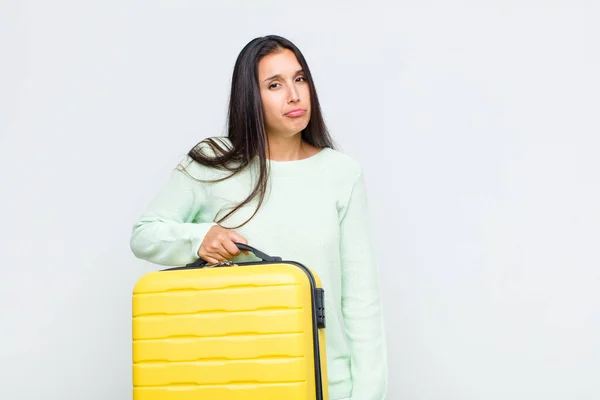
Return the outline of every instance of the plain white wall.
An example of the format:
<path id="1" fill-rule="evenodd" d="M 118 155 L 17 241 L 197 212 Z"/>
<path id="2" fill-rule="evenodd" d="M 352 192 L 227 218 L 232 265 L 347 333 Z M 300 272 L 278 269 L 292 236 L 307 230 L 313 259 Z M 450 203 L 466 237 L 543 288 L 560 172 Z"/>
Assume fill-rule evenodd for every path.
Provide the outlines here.
<path id="1" fill-rule="evenodd" d="M 157 267 L 134 258 L 128 247 L 131 226 L 182 154 L 203 137 L 223 134 L 230 75 L 238 52 L 252 38 L 273 32 L 289 38 L 302 49 L 313 71 L 328 125 L 344 151 L 360 160 L 365 167 L 380 260 L 389 339 L 390 399 L 425 400 L 588 400 L 600 398 L 600 122 L 600 49 L 599 2 L 422 2 L 391 4 L 352 2 L 317 4 L 267 1 L 206 6 L 194 1 L 41 1 L 1 2 L 0 15 L 0 168 L 2 179 L 0 237 L 2 264 L 0 271 L 0 399 L 128 399 L 131 395 L 130 297 L 133 285 L 141 275 Z"/>

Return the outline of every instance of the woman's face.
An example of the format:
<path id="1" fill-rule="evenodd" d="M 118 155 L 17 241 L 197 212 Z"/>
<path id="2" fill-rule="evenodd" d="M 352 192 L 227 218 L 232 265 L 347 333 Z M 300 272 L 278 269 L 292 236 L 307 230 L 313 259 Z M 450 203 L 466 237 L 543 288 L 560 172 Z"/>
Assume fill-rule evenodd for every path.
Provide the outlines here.
<path id="1" fill-rule="evenodd" d="M 258 75 L 260 91 L 265 117 L 265 125 L 268 135 L 273 135 L 281 137 L 290 137 L 300 132 L 307 126 L 311 114 L 309 85 L 294 54 L 291 50 L 285 50 L 267 55 L 258 62 Z M 297 113 L 287 114 L 294 109 L 302 109 Z"/>

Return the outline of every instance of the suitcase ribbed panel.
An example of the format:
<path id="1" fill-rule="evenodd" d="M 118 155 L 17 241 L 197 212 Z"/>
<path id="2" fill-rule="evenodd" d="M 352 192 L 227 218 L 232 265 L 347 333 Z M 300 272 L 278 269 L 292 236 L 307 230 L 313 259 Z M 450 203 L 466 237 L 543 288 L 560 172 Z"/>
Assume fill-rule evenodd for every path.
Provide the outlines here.
<path id="1" fill-rule="evenodd" d="M 195 338 L 151 339 L 133 341 L 133 362 L 138 363 L 168 360 L 176 361 L 205 360 L 224 358 L 229 359 L 240 358 L 244 359 L 264 357 L 279 357 L 284 354 L 290 357 L 299 357 L 305 354 L 303 333 L 284 333 L 286 334 L 246 335 L 231 335 L 215 337 Z"/>
<path id="2" fill-rule="evenodd" d="M 164 271 L 147 274 L 136 284 L 133 297 L 133 378 L 135 400 L 189 400 L 193 399 L 262 400 L 266 399 L 315 400 L 314 350 L 312 324 L 311 286 L 306 273 L 300 268 L 287 264 L 262 265 Z"/>
<path id="3" fill-rule="evenodd" d="M 220 400 L 255 400 L 312 399 L 311 395 L 306 383 L 292 383 L 290 384 L 275 384 L 245 385 L 245 384 L 221 386 L 195 386 L 140 388 L 134 388 L 134 396 L 135 400 L 201 400 L 207 399 Z"/>

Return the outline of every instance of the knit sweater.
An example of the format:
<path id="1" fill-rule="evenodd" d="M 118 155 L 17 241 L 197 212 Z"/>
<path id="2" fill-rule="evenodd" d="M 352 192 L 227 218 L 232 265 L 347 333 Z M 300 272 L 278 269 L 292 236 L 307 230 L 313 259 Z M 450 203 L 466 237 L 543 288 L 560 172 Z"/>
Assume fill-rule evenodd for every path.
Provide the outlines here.
<path id="1" fill-rule="evenodd" d="M 385 400 L 387 389 L 387 356 L 377 264 L 373 245 L 366 189 L 362 167 L 356 160 L 334 149 L 325 148 L 309 158 L 291 161 L 268 160 L 270 168 L 267 194 L 258 212 L 248 224 L 234 230 L 247 240 L 249 245 L 267 254 L 302 263 L 318 274 L 321 279 L 325 294 L 327 371 L 330 400 L 349 398 L 353 400 Z M 220 183 L 202 183 L 192 178 L 211 179 L 227 176 L 230 172 L 204 167 L 186 155 L 178 167 L 185 166 L 186 172 L 176 168 L 133 226 L 130 247 L 136 257 L 156 264 L 170 266 L 184 265 L 198 259 L 197 252 L 206 234 L 218 218 L 230 210 L 225 206 L 237 205 L 248 196 L 256 183 L 259 168 L 257 158 L 241 173 Z M 221 223 L 225 228 L 234 227 L 246 221 L 256 209 L 258 197 Z M 231 260 L 240 262 L 258 260 L 253 254 L 240 253 Z M 230 145 L 229 139 L 221 137 L 223 143 Z"/>

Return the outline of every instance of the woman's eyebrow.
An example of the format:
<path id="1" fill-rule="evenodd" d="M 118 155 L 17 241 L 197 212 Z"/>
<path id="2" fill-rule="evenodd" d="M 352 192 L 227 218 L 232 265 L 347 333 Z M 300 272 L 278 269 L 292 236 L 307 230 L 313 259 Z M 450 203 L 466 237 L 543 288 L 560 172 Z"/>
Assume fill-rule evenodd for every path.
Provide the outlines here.
<path id="1" fill-rule="evenodd" d="M 270 77 L 269 77 L 262 82 L 266 82 L 268 81 L 276 78 L 280 78 L 281 76 L 281 74 L 277 74 Z M 295 75 L 299 74 L 300 73 L 304 72 L 303 69 L 302 69 L 295 71 Z"/>

